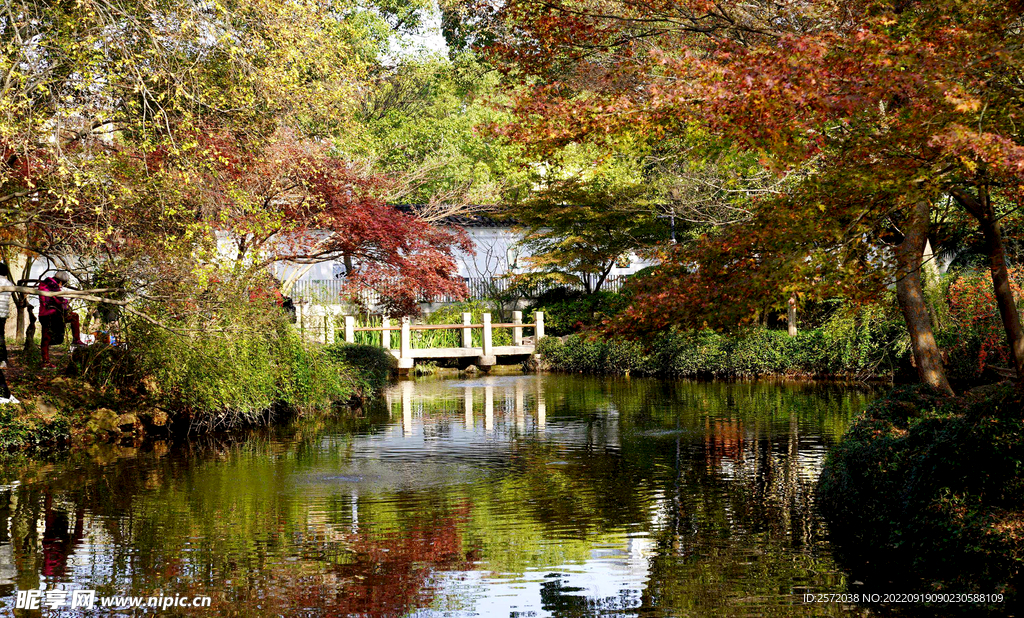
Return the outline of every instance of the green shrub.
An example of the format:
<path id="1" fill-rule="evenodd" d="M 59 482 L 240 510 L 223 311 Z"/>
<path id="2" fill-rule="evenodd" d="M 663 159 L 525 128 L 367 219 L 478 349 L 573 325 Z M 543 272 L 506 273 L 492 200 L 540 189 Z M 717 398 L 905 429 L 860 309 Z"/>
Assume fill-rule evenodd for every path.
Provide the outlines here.
<path id="1" fill-rule="evenodd" d="M 549 362 L 556 362 L 560 359 L 560 355 L 563 345 L 559 338 L 552 336 L 546 336 L 537 342 L 535 352 L 543 357 Z"/>
<path id="2" fill-rule="evenodd" d="M 51 444 L 68 441 L 71 435 L 70 424 L 66 418 L 59 417 L 47 422 L 14 418 L 4 418 L 0 415 L 0 451 L 15 447 L 22 447 L 28 445 L 38 445 Z"/>
<path id="3" fill-rule="evenodd" d="M 817 354 L 809 349 L 806 356 L 814 360 L 810 373 L 838 375 L 893 375 L 901 359 L 906 357 L 909 350 L 909 342 L 902 319 L 896 315 L 894 310 L 875 305 L 863 308 L 856 312 L 840 311 L 833 315 L 820 330 L 820 338 L 812 342 Z"/>
<path id="4" fill-rule="evenodd" d="M 667 349 L 658 355 L 666 362 L 662 370 L 671 375 L 683 377 L 695 377 L 700 376 L 719 377 L 727 374 L 728 360 L 728 342 L 724 336 L 714 331 L 705 329 L 698 331 L 677 331 L 670 333 L 663 344 Z"/>
<path id="5" fill-rule="evenodd" d="M 643 375 L 650 369 L 649 356 L 643 345 L 639 341 L 621 340 L 608 341 L 605 362 L 605 372 L 624 375 L 628 374 Z"/>
<path id="6" fill-rule="evenodd" d="M 39 418 L 20 418 L 21 404 L 0 404 L 0 451 L 15 447 L 30 445 L 51 444 L 59 442 L 65 442 L 70 439 L 70 424 L 68 420 L 63 414 L 59 414 L 48 420 L 43 420 Z"/>
<path id="7" fill-rule="evenodd" d="M 398 365 L 395 357 L 388 351 L 378 346 L 354 344 L 336 344 L 324 347 L 324 353 L 334 364 L 352 369 L 360 391 L 367 395 L 379 392 L 389 383 L 393 369 Z"/>
<path id="8" fill-rule="evenodd" d="M 225 305 L 217 315 L 201 322 L 198 316 L 175 323 L 183 330 L 176 332 L 140 320 L 126 321 L 124 334 L 130 356 L 131 372 L 137 382 L 146 384 L 150 395 L 161 401 L 165 407 L 189 416 L 192 424 L 208 428 L 254 422 L 281 404 L 294 409 L 326 408 L 332 401 L 347 400 L 358 385 L 357 380 L 347 368 L 331 361 L 319 346 L 302 341 L 281 311 L 269 311 L 262 303 L 241 301 L 232 305 Z"/>
<path id="9" fill-rule="evenodd" d="M 561 371 L 576 373 L 605 373 L 608 347 L 604 342 L 587 339 L 578 335 L 568 336 L 563 343 L 553 337 L 546 337 L 541 349 L 549 351 L 553 355 L 545 359 L 553 366 Z"/>
<path id="10" fill-rule="evenodd" d="M 931 584 L 946 592 L 1001 592 L 1014 596 L 1021 587 L 1020 563 L 1024 562 L 1024 538 L 1017 529 L 1024 514 L 1024 458 L 1019 445 L 1024 444 L 1024 392 L 1006 386 L 956 399 L 940 397 L 924 386 L 897 388 L 886 397 L 875 401 L 830 454 L 818 484 L 818 503 L 832 527 L 835 539 L 849 561 L 869 562 L 880 582 L 912 588 L 919 583 Z M 1009 598 L 1001 607 L 1013 606 Z"/>
<path id="11" fill-rule="evenodd" d="M 603 340 L 593 337 L 569 336 L 562 345 L 555 339 L 542 345 L 539 352 L 553 369 L 571 372 L 580 372 L 703 378 L 741 378 L 771 375 L 842 375 L 861 376 L 872 375 L 891 376 L 905 354 L 898 330 L 890 323 L 861 318 L 834 318 L 823 328 L 790 337 L 787 332 L 762 328 L 751 328 L 736 334 L 725 334 L 707 329 L 697 331 L 674 329 L 653 337 L 648 344 L 620 339 Z"/>
<path id="12" fill-rule="evenodd" d="M 528 309 L 528 312 L 543 311 L 545 315 L 545 333 L 555 336 L 562 336 L 578 332 L 583 329 L 600 325 L 607 318 L 622 310 L 627 303 L 626 298 L 619 294 L 608 292 L 600 292 L 588 294 L 560 289 L 541 295 Z"/>
<path id="13" fill-rule="evenodd" d="M 732 343 L 728 358 L 728 373 L 743 377 L 751 377 L 792 372 L 794 368 L 792 358 L 793 338 L 789 337 L 788 332 L 758 328 L 751 330 L 736 338 Z"/>
<path id="14" fill-rule="evenodd" d="M 75 349 L 71 356 L 67 370 L 69 374 L 80 376 L 97 387 L 104 388 L 110 386 L 118 388 L 130 388 L 134 386 L 139 377 L 135 368 L 133 357 L 125 348 L 98 343 Z"/>

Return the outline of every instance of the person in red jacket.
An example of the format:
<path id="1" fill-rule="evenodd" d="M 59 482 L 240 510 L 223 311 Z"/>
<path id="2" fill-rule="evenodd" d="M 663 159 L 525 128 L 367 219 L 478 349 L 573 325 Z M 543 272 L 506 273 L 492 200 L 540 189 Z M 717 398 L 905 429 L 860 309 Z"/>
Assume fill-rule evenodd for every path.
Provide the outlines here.
<path id="1" fill-rule="evenodd" d="M 41 351 L 44 369 L 55 367 L 50 361 L 49 351 L 50 345 L 63 343 L 65 332 L 65 322 L 70 323 L 73 336 L 73 345 L 84 345 L 80 337 L 79 316 L 70 309 L 70 303 L 67 298 L 47 296 L 40 296 L 39 315 L 41 326 Z M 62 284 L 68 283 L 70 276 L 66 270 L 60 270 L 53 276 L 43 280 L 39 286 L 40 291 L 59 292 L 62 288 Z"/>

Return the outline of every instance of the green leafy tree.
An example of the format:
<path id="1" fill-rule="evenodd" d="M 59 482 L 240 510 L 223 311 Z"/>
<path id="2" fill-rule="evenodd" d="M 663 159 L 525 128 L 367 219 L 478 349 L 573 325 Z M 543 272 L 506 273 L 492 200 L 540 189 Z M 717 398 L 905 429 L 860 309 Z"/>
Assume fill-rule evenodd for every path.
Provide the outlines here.
<path id="1" fill-rule="evenodd" d="M 536 163 L 536 186 L 530 196 L 509 211 L 526 232 L 522 244 L 528 254 L 524 259 L 533 272 L 526 277 L 540 276 L 578 285 L 588 293 L 599 291 L 616 263 L 634 254 L 649 255 L 668 242 L 671 233 L 667 219 L 659 215 L 657 196 L 648 184 L 638 157 L 627 151 L 616 157 L 607 157 L 592 145 L 580 144 L 567 147 L 558 153 L 551 163 Z"/>
<path id="2" fill-rule="evenodd" d="M 328 184 L 318 169 L 309 170 L 303 187 L 279 157 L 290 155 L 280 135 L 293 136 L 292 143 L 317 144 L 351 132 L 356 123 L 356 100 L 369 84 L 366 77 L 385 60 L 394 36 L 418 27 L 423 6 L 414 2 L 355 3 L 347 1 L 267 0 L 196 3 L 185 0 L 89 1 L 62 3 L 19 0 L 7 4 L 0 19 L 1 68 L 5 75 L 0 97 L 0 249 L 27 274 L 30 261 L 44 258 L 73 271 L 80 283 L 114 302 L 134 305 L 138 300 L 161 316 L 174 315 L 178 306 L 195 305 L 212 281 L 243 295 L 255 277 L 223 271 L 217 245 L 218 232 L 258 242 L 288 226 L 290 189 Z M 349 162 L 326 155 L 317 160 L 326 168 L 345 168 L 345 183 L 331 182 L 333 196 L 356 192 L 362 200 L 365 186 L 387 185 Z M 335 238 L 335 245 L 351 248 L 373 233 L 364 225 L 337 226 L 347 238 Z M 424 267 L 431 276 L 445 278 L 443 257 Z M 413 225 L 415 231 L 437 236 L 429 227 Z M 156 311 L 157 299 L 170 309 Z M 412 232 L 404 240 L 416 245 Z"/>
<path id="3" fill-rule="evenodd" d="M 413 203 L 425 206 L 420 215 L 434 220 L 473 210 L 473 206 L 497 204 L 506 192 L 522 185 L 525 179 L 520 165 L 522 148 L 506 137 L 493 135 L 485 129 L 495 124 L 507 122 L 510 117 L 501 107 L 502 96 L 497 91 L 498 75 L 467 52 L 450 59 L 435 56 L 404 61 L 394 68 L 379 68 L 370 78 L 369 86 L 359 100 L 353 133 L 338 140 L 337 147 L 347 157 L 365 162 L 370 170 L 397 179 L 385 197 L 391 203 Z"/>

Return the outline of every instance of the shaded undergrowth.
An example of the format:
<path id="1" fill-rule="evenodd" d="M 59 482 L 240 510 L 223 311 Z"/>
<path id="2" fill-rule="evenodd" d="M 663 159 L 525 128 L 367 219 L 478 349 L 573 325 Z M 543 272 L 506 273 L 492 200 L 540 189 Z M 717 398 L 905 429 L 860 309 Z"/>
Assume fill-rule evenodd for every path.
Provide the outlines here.
<path id="1" fill-rule="evenodd" d="M 958 398 L 942 398 L 924 387 L 901 387 L 871 404 L 829 456 L 818 486 L 818 504 L 831 526 L 835 544 L 854 575 L 879 592 L 910 591 L 980 593 L 1002 593 L 1006 600 L 987 609 L 1000 614 L 1020 599 L 1024 556 L 1024 390 L 1005 385 L 985 387 Z M 968 613 L 978 613 L 984 608 L 976 603 L 959 607 Z"/>

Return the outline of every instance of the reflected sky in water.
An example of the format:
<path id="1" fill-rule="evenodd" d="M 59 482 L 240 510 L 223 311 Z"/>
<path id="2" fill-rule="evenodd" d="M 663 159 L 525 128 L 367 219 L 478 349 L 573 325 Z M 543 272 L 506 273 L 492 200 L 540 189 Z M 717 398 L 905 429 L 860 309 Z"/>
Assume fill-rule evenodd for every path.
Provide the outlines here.
<path id="1" fill-rule="evenodd" d="M 13 609 L 15 591 L 40 588 L 95 589 L 102 595 L 210 595 L 214 605 L 190 615 L 262 616 L 792 616 L 866 615 L 865 608 L 802 603 L 804 592 L 844 592 L 848 581 L 834 561 L 813 503 L 813 487 L 827 451 L 871 397 L 864 392 L 836 386 L 760 383 L 720 384 L 516 375 L 398 383 L 367 409 L 326 419 L 300 419 L 281 427 L 175 445 L 156 443 L 140 448 L 101 446 L 42 459 L 11 456 L 0 464 L 0 614 L 39 615 Z M 189 615 L 179 608 L 160 615 Z"/>

